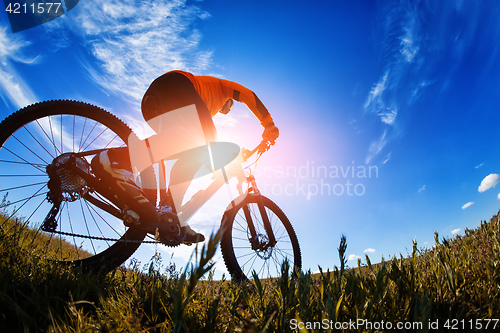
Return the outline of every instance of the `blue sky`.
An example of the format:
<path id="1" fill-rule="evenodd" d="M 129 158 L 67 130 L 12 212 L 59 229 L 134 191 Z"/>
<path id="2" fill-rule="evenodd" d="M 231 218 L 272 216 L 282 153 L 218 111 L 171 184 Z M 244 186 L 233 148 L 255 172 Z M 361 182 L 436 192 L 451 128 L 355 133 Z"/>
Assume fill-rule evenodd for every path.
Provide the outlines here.
<path id="1" fill-rule="evenodd" d="M 140 134 L 147 135 L 148 131 L 140 113 L 140 100 L 149 83 L 164 72 L 174 69 L 184 69 L 200 75 L 213 75 L 238 82 L 255 91 L 272 114 L 281 133 L 276 146 L 259 161 L 260 188 L 283 209 L 294 225 L 301 244 L 304 269 L 332 268 L 339 263 L 337 249 L 342 233 L 348 237 L 349 266 L 356 266 L 356 258 L 368 254 L 373 262 L 406 252 L 414 238 L 421 247 L 432 247 L 435 230 L 443 237 L 452 237 L 478 225 L 481 219 L 489 219 L 500 207 L 498 182 L 500 170 L 496 125 L 500 118 L 500 4 L 494 1 L 399 1 L 181 1 L 97 1 L 85 0 L 65 15 L 46 24 L 22 32 L 12 33 L 6 14 L 0 14 L 0 118 L 28 104 L 48 99 L 76 99 L 98 105 L 120 116 Z M 258 123 L 242 105 L 237 105 L 229 115 L 215 118 L 221 136 L 245 146 L 259 142 L 261 131 Z M 223 206 L 215 201 L 193 220 L 192 226 L 207 233 L 218 224 Z M 173 249 L 174 258 L 181 264 L 191 251 L 187 246 Z M 137 253 L 144 262 L 153 252 L 150 246 Z M 156 247 L 169 258 L 173 250 Z"/>

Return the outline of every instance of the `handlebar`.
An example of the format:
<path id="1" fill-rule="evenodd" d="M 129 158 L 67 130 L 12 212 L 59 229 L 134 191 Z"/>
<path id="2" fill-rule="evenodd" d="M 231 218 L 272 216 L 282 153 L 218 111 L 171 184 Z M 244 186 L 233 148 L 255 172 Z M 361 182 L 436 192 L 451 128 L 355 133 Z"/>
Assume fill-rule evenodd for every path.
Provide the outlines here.
<path id="1" fill-rule="evenodd" d="M 253 155 L 257 152 L 259 156 L 263 154 L 265 152 L 270 149 L 270 147 L 275 143 L 274 141 L 270 142 L 272 141 L 263 140 L 252 150 L 251 151 L 247 149 L 243 148 L 242 147 L 242 151 L 243 161 L 245 162 Z"/>

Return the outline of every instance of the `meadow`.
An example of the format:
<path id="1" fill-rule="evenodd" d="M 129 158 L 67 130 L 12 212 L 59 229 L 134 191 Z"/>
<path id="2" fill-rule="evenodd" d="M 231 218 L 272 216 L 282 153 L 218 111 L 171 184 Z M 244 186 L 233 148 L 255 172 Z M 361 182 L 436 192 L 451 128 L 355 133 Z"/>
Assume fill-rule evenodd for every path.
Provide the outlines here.
<path id="1" fill-rule="evenodd" d="M 499 216 L 495 216 L 489 221 L 482 221 L 480 226 L 452 239 L 441 239 L 435 233 L 435 245 L 430 249 L 420 249 L 414 241 L 410 252 L 373 265 L 367 255 L 365 265 L 358 261 L 358 267 L 348 268 L 346 259 L 347 239 L 342 235 L 338 248 L 332 250 L 332 256 L 339 256 L 340 266 L 327 271 L 320 268 L 320 273 L 301 272 L 296 279 L 287 275 L 287 262 L 283 263 L 283 277 L 263 281 L 257 278 L 245 283 L 236 283 L 225 278 L 219 281 L 213 279 L 213 258 L 220 235 L 211 236 L 196 259 L 196 264 L 181 269 L 165 261 L 157 254 L 147 263 L 141 264 L 136 261 L 106 274 L 97 272 L 85 273 L 75 269 L 40 260 L 37 254 L 43 246 L 50 247 L 48 240 L 42 238 L 37 246 L 26 247 L 20 232 L 33 232 L 22 227 L 22 221 L 13 219 L 8 230 L 4 227 L 0 234 L 0 332 L 382 332 L 397 331 L 401 332 L 500 331 L 500 229 Z"/>

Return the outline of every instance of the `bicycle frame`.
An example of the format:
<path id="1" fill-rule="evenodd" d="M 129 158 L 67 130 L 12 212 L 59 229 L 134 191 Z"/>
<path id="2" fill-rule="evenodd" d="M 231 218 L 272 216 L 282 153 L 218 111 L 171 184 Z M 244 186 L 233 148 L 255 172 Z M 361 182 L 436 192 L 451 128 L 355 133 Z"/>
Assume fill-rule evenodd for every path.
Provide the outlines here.
<path id="1" fill-rule="evenodd" d="M 185 221 L 192 217 L 196 211 L 204 205 L 223 185 L 228 183 L 229 179 L 236 177 L 238 181 L 236 186 L 239 196 L 228 205 L 226 210 L 232 209 L 240 202 L 244 200 L 247 195 L 254 194 L 260 197 L 261 195 L 253 175 L 246 176 L 241 168 L 241 164 L 248 160 L 257 150 L 261 155 L 265 150 L 269 149 L 269 145 L 265 142 L 261 142 L 252 152 L 245 149 L 241 150 L 237 158 L 228 165 L 229 174 L 225 167 L 215 171 L 214 180 L 205 190 L 201 190 L 194 194 L 192 198 L 181 207 L 178 213 L 181 218 Z M 264 206 L 260 200 L 259 206 L 259 210 L 263 220 L 266 231 L 268 235 L 269 241 L 264 247 L 273 246 L 277 243 L 268 217 Z M 249 209 L 246 205 L 243 209 L 249 228 L 252 246 L 255 250 L 263 245 L 257 243 L 257 235 Z M 246 182 L 250 185 L 245 193 L 243 190 L 243 183 Z"/>
<path id="2" fill-rule="evenodd" d="M 269 148 L 269 144 L 262 142 L 252 151 L 242 149 L 236 158 L 230 163 L 227 166 L 213 172 L 213 182 L 205 189 L 200 190 L 192 196 L 192 198 L 177 210 L 177 214 L 181 217 L 183 221 L 188 221 L 224 184 L 228 184 L 229 180 L 233 178 L 237 178 L 238 182 L 236 186 L 239 196 L 235 199 L 227 206 L 226 210 L 234 208 L 237 204 L 245 199 L 247 195 L 255 195 L 262 198 L 253 175 L 246 176 L 241 165 L 245 162 L 254 154 L 258 152 L 259 156 Z M 75 163 L 76 157 L 83 157 L 92 155 L 100 152 L 104 150 L 96 150 L 73 154 L 68 163 L 73 171 L 85 180 L 91 188 L 109 200 L 119 208 L 119 198 L 105 185 L 93 176 L 76 167 Z M 276 240 L 268 217 L 261 199 L 258 204 L 259 209 L 269 241 L 264 244 L 259 243 L 256 231 L 253 223 L 251 214 L 247 206 L 243 207 L 249 230 L 251 237 L 250 241 L 254 250 L 259 249 L 265 249 L 276 244 Z M 83 196 L 88 201 L 118 218 L 122 218 L 122 212 L 118 209 L 102 201 L 88 193 Z M 43 225 L 43 229 L 50 229 L 59 210 L 60 202 L 53 202 L 54 206 L 45 219 Z M 248 185 L 247 191 L 243 191 L 243 184 L 245 181 Z"/>

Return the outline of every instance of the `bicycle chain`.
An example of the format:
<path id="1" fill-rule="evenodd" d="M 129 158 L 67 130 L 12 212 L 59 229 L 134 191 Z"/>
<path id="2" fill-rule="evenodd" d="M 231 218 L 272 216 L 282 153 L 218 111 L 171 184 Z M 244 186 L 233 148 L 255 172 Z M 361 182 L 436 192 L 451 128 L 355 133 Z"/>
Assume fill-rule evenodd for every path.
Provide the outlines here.
<path id="1" fill-rule="evenodd" d="M 78 237 L 82 238 L 98 240 L 107 241 L 123 242 L 128 243 L 136 243 L 155 244 L 162 244 L 161 242 L 157 241 L 147 241 L 141 240 L 143 241 L 137 240 L 126 240 L 110 238 L 105 237 L 91 236 L 66 232 L 54 230 L 50 232 L 55 233 L 67 236 Z"/>

